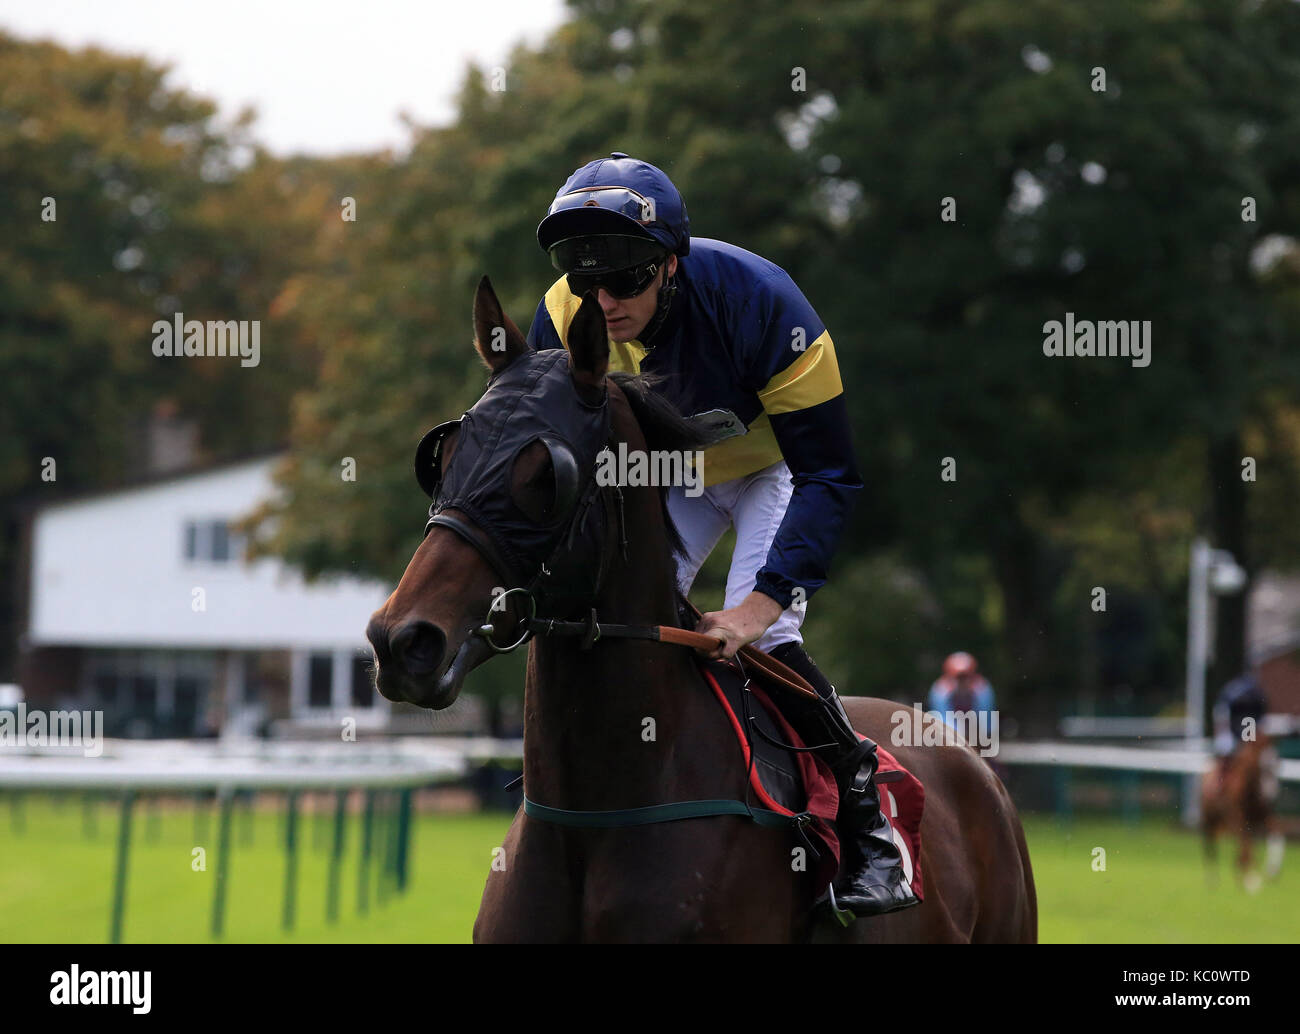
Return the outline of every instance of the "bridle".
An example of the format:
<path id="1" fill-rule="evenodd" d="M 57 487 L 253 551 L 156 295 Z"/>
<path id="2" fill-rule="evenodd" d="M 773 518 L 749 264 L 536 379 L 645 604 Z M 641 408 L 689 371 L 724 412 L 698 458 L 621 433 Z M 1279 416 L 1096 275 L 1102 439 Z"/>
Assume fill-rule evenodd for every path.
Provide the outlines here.
<path id="1" fill-rule="evenodd" d="M 548 581 L 554 578 L 560 566 L 556 559 L 573 549 L 576 529 L 581 526 L 590 507 L 599 499 L 605 508 L 606 521 L 615 520 L 618 530 L 617 543 L 622 557 L 626 559 L 627 545 L 621 488 L 614 486 L 602 492 L 593 471 L 575 510 L 550 556 L 529 576 L 521 577 L 513 564 L 506 560 L 487 535 L 459 516 L 444 512 L 436 512 L 437 503 L 433 504 L 425 527 L 425 536 L 434 526 L 447 528 L 473 547 L 509 588 L 496 595 L 483 622 L 472 631 L 496 654 L 510 653 L 530 640 L 535 634 L 553 632 L 557 625 L 556 618 L 538 618 L 539 595 L 547 603 L 554 592 L 548 592 Z M 528 614 L 519 621 L 523 630 L 517 639 L 507 646 L 495 642 L 493 615 L 504 611 L 506 601 L 513 596 L 520 596 L 528 608 Z M 598 549 L 600 558 L 591 585 L 591 599 L 595 598 L 603 587 L 612 560 L 610 544 L 614 541 L 607 536 Z"/>
<path id="2" fill-rule="evenodd" d="M 425 537 L 435 527 L 446 528 L 471 546 L 507 587 L 495 595 L 483 622 L 472 631 L 496 654 L 510 653 L 536 636 L 576 636 L 585 650 L 603 639 L 623 638 L 662 642 L 710 652 L 721 644 L 718 638 L 670 625 L 629 625 L 599 621 L 594 606 L 617 554 L 627 560 L 628 548 L 622 489 L 615 485 L 602 485 L 597 477 L 598 454 L 614 444 L 608 413 L 608 397 L 622 390 L 611 380 L 598 403 L 588 401 L 562 412 L 542 414 L 539 383 L 545 378 L 569 380 L 567 352 L 559 350 L 519 358 L 493 377 L 481 405 L 497 387 L 496 401 L 484 413 L 475 413 L 476 406 L 459 419 L 440 424 L 425 435 L 416 451 L 416 478 L 433 500 L 424 529 Z M 538 441 L 547 447 L 556 475 L 555 525 L 523 525 L 495 493 L 507 492 L 502 474 L 525 445 Z M 464 471 L 455 470 L 463 445 L 459 445 L 446 474 L 455 484 L 444 493 L 442 465 L 444 447 L 450 434 L 472 417 L 471 473 L 491 472 L 496 483 L 463 485 Z M 748 666 L 763 670 L 789 690 L 816 700 L 816 692 L 802 677 L 763 652 L 746 645 L 738 653 Z M 494 617 L 513 598 L 525 609 L 518 636 L 509 644 L 496 642 Z M 525 402 L 537 421 L 548 415 L 552 426 L 541 432 L 512 419 Z M 533 552 L 501 547 L 506 531 L 513 537 L 532 535 Z M 598 538 L 598 563 L 583 563 L 578 545 Z M 577 612 L 586 612 L 583 620 L 568 619 Z"/>

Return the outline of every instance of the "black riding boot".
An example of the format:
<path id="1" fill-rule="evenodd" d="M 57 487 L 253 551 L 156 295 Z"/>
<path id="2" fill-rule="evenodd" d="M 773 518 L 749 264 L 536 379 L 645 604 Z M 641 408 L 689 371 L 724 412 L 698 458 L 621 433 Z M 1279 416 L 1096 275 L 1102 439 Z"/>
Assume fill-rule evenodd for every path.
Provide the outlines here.
<path id="1" fill-rule="evenodd" d="M 878 764 L 875 742 L 857 737 L 833 687 L 798 642 L 788 642 L 770 650 L 771 655 L 804 677 L 819 692 L 820 704 L 788 695 L 782 700 L 783 710 L 811 745 L 825 745 L 824 754 L 839 786 L 841 805 L 836 819 L 843 852 L 841 875 L 833 887 L 836 906 L 857 918 L 897 911 L 919 903 L 905 877 L 901 857 L 890 826 L 880 807 L 880 797 L 873 778 Z"/>

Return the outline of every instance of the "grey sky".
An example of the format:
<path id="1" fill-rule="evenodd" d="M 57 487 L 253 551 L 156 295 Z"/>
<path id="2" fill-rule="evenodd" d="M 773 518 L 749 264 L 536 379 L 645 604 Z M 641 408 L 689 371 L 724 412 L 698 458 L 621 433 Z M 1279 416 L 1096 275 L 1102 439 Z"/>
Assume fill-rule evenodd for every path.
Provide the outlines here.
<path id="1" fill-rule="evenodd" d="M 469 59 L 489 67 L 503 62 L 511 47 L 521 40 L 536 44 L 565 18 L 563 0 L 468 0 L 464 1 L 368 0 L 358 3 L 329 0 L 75 0 L 0 0 L 0 28 L 24 38 L 50 38 L 72 48 L 93 44 L 117 51 L 142 54 L 174 66 L 172 82 L 216 99 L 227 116 L 249 103 L 257 109 L 256 136 L 274 152 L 304 151 L 319 154 L 402 146 L 406 137 L 397 115 L 404 110 L 421 123 L 443 123 L 451 118 L 453 96 Z"/>

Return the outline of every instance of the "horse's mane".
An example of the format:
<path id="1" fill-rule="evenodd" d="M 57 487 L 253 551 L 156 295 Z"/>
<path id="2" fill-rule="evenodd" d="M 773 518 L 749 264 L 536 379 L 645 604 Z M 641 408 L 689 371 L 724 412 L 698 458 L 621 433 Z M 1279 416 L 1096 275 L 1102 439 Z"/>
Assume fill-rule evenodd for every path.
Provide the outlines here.
<path id="1" fill-rule="evenodd" d="M 635 375 L 624 372 L 613 372 L 609 376 L 625 395 L 645 437 L 649 450 L 684 452 L 705 448 L 717 439 L 684 416 L 656 389 L 662 378 L 644 374 Z M 660 487 L 660 499 L 668 538 L 674 555 L 684 555 L 685 546 L 668 510 L 667 503 L 667 487 Z"/>

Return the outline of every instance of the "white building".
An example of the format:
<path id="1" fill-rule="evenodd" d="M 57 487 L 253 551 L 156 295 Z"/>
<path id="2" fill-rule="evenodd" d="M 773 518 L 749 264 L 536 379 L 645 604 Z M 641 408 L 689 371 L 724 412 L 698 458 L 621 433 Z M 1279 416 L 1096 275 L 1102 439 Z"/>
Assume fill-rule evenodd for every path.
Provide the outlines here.
<path id="1" fill-rule="evenodd" d="M 338 728 L 343 717 L 354 717 L 361 728 L 386 725 L 390 705 L 372 689 L 364 630 L 371 613 L 386 600 L 390 586 L 346 577 L 310 583 L 278 560 L 244 561 L 242 544 L 232 525 L 273 495 L 274 456 L 45 507 L 36 513 L 31 530 L 30 594 L 22 679 L 29 705 L 103 708 L 109 733 L 182 736 L 250 732 L 270 721 Z"/>

